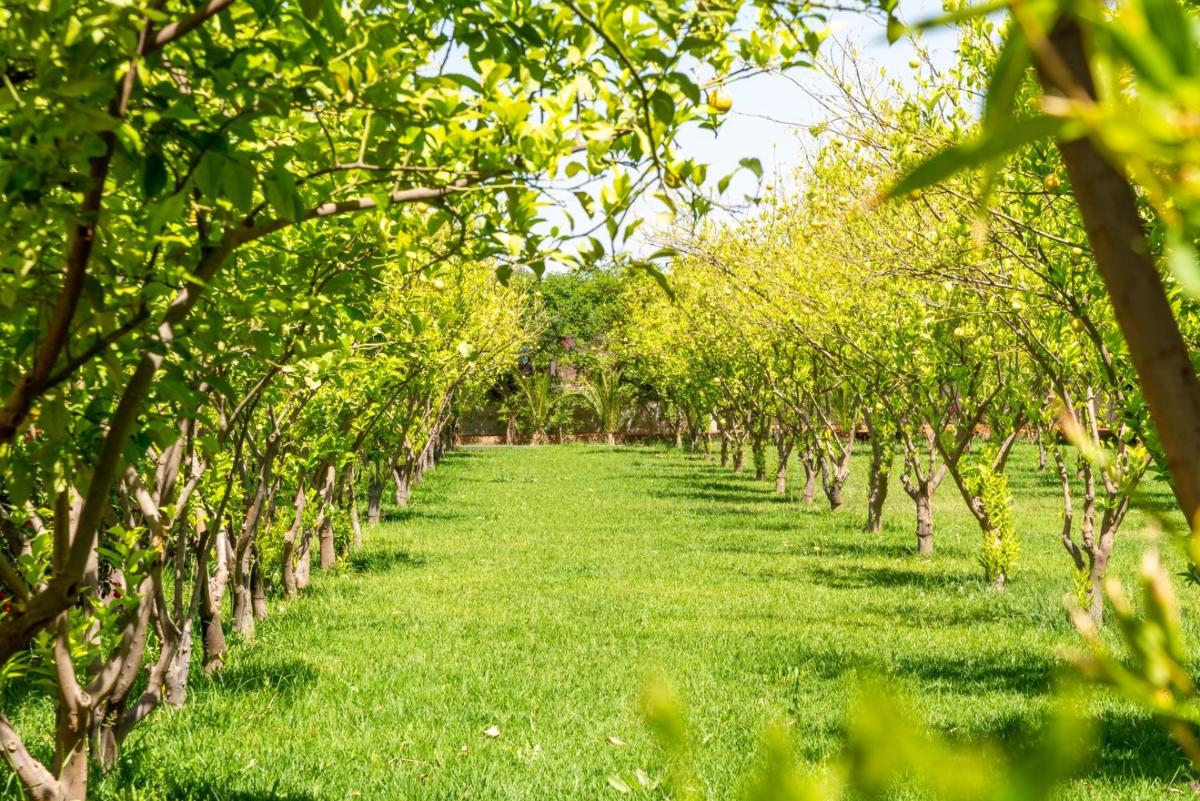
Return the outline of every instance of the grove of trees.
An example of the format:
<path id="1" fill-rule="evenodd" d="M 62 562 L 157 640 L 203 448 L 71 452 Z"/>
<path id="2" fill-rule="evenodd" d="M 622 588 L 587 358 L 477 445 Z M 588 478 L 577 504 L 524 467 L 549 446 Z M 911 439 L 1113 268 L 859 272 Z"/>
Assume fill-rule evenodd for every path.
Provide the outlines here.
<path id="1" fill-rule="evenodd" d="M 860 431 L 871 449 L 866 529 L 877 532 L 893 471 L 913 504 L 914 553 L 935 554 L 934 493 L 956 493 L 980 527 L 980 570 L 999 589 L 1019 575 L 1020 545 L 1005 468 L 1018 441 L 1036 440 L 1062 489 L 1064 561 L 1094 653 L 1085 669 L 1152 707 L 1185 744 L 1195 698 L 1163 567 L 1147 561 L 1148 614 L 1137 617 L 1106 573 L 1128 509 L 1149 470 L 1168 476 L 1186 521 L 1200 513 L 1200 401 L 1196 239 L 1200 201 L 1195 135 L 1200 82 L 1195 11 L 1170 0 L 991 4 L 947 9 L 962 38 L 951 69 L 918 57 L 909 81 L 873 77 L 851 53 L 820 53 L 827 9 L 791 0 L 660 2 L 373 3 L 251 0 L 44 1 L 0 6 L 0 342 L 0 689 L 43 687 L 55 704 L 52 753 L 44 753 L 0 711 L 0 751 L 31 800 L 83 800 L 93 770 L 113 768 L 130 733 L 160 706 L 185 704 L 191 667 L 220 672 L 232 636 L 249 639 L 275 597 L 290 600 L 309 585 L 312 566 L 333 571 L 383 513 L 385 492 L 400 506 L 453 442 L 458 419 L 499 389 L 523 411 L 531 440 L 547 439 L 557 400 L 547 350 L 583 333 L 596 345 L 578 357 L 581 398 L 612 442 L 638 397 L 652 397 L 691 448 L 767 479 L 782 493 L 791 479 L 838 510 Z M 717 128 L 732 105 L 726 84 L 759 70 L 823 72 L 836 92 L 819 96 L 828 114 L 801 171 L 762 182 L 757 203 L 734 223 L 714 223 L 706 168 L 677 147 L 685 127 Z M 628 274 L 595 284 L 619 296 L 620 319 L 595 323 L 612 334 L 555 331 L 536 281 L 549 264 L 594 262 L 638 231 L 663 249 L 654 259 L 616 259 Z M 1107 598 L 1133 656 L 1121 662 L 1098 639 Z M 646 197 L 673 211 L 676 225 L 651 233 L 632 209 Z M 865 10 L 886 18 L 890 36 L 907 34 L 893 0 Z"/>

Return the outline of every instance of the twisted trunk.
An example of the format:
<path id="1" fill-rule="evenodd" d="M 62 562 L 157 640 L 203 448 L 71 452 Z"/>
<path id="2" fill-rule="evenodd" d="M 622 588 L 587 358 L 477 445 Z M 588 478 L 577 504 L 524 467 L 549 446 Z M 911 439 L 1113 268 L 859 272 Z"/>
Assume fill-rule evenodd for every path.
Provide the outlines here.
<path id="1" fill-rule="evenodd" d="M 931 493 L 927 485 L 924 481 L 920 491 L 912 494 L 916 509 L 916 524 L 917 552 L 918 556 L 928 556 L 933 554 L 933 521 L 931 499 Z"/>
<path id="2" fill-rule="evenodd" d="M 895 452 L 890 442 L 884 442 L 882 433 L 871 431 L 871 446 L 872 452 L 869 477 L 868 510 L 865 531 L 869 533 L 880 533 L 882 529 L 883 509 L 889 489 L 890 475 L 894 459 Z"/>
<path id="3" fill-rule="evenodd" d="M 203 668 L 207 676 L 223 668 L 227 645 L 222 626 L 222 602 L 228 585 L 230 552 L 228 536 L 224 528 L 220 528 L 216 534 L 214 548 L 216 569 L 210 579 L 209 574 L 209 561 L 206 554 L 201 558 L 197 578 L 201 585 L 200 619 L 202 632 Z"/>
<path id="4" fill-rule="evenodd" d="M 329 570 L 335 565 L 336 561 L 335 539 L 332 524 L 332 509 L 334 501 L 334 492 L 336 480 L 336 472 L 333 464 L 328 464 L 325 469 L 325 481 L 322 493 L 323 506 L 319 532 L 319 547 L 320 551 L 319 566 L 321 570 Z"/>
<path id="5" fill-rule="evenodd" d="M 292 524 L 284 534 L 281 552 L 281 586 L 283 594 L 286 599 L 294 599 L 298 594 L 298 590 L 295 571 L 296 545 L 302 529 L 304 512 L 307 502 L 303 484 L 299 482 L 294 499 L 294 514 Z"/>

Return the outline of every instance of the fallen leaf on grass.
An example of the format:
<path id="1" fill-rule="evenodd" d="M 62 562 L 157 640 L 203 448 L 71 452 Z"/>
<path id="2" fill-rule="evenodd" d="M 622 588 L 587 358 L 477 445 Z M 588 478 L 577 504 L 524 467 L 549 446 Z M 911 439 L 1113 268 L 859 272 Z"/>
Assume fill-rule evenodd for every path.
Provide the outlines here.
<path id="1" fill-rule="evenodd" d="M 618 737 L 609 735 L 606 740 L 609 744 L 616 747 L 626 747 L 627 743 Z"/>
<path id="2" fill-rule="evenodd" d="M 499 737 L 501 732 L 498 726 L 493 725 L 486 729 L 482 732 L 487 736 L 493 738 Z"/>

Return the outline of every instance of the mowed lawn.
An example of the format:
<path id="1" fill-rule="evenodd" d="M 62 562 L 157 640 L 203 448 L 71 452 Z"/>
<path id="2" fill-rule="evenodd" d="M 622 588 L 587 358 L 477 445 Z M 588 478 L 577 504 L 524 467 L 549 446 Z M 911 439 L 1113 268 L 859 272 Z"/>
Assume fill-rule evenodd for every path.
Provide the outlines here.
<path id="1" fill-rule="evenodd" d="M 755 760 L 763 727 L 781 721 L 793 726 L 799 758 L 815 765 L 835 751 L 846 702 L 860 678 L 879 674 L 895 682 L 930 723 L 957 739 L 996 735 L 1021 744 L 1045 712 L 1063 647 L 1076 643 L 1061 606 L 1072 581 L 1068 558 L 1057 541 L 1060 511 L 1054 477 L 1033 471 L 1033 450 L 1018 452 L 1012 476 L 1024 554 L 1007 592 L 985 589 L 976 560 L 979 536 L 948 479 L 936 499 L 936 555 L 927 561 L 913 557 L 911 502 L 894 486 L 883 535 L 863 534 L 865 458 L 857 457 L 845 508 L 836 513 L 775 496 L 770 486 L 663 447 L 546 446 L 464 450 L 451 454 L 415 493 L 413 507 L 368 534 L 368 544 L 338 577 L 321 577 L 306 598 L 276 610 L 252 644 L 236 645 L 226 673 L 210 682 L 198 677 L 185 710 L 159 716 L 131 739 L 121 771 L 99 786 L 99 798 L 288 801 L 348 799 L 617 799 L 609 775 L 663 774 L 663 758 L 637 713 L 638 690 L 649 675 L 668 675 L 685 700 L 699 771 L 715 800 L 736 797 Z M 1149 719 L 1103 696 L 1094 703 L 1104 736 L 1091 773 L 1065 791 L 1063 798 L 1163 798 L 1171 787 L 1191 793 L 1183 756 Z M 1115 571 L 1130 578 L 1149 539 L 1143 513 L 1129 519 L 1117 548 Z M 1163 485 L 1152 485 L 1142 503 L 1161 510 L 1171 506 Z"/>

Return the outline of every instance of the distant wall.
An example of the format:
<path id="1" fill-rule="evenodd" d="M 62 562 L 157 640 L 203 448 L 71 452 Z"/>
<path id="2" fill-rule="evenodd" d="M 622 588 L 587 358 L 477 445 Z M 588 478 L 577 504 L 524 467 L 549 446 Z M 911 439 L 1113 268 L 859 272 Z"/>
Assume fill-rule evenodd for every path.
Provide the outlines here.
<path id="1" fill-rule="evenodd" d="M 459 441 L 464 443 L 495 444 L 505 442 L 506 422 L 500 416 L 498 403 L 490 402 L 483 407 L 463 416 L 459 422 L 458 434 Z M 642 405 L 625 431 L 619 432 L 617 436 L 620 441 L 641 441 L 675 436 L 671 419 L 662 419 L 660 405 L 652 402 Z M 561 430 L 553 430 L 549 432 L 553 441 L 604 441 L 605 435 L 601 431 L 596 416 L 590 409 L 580 408 L 575 413 L 570 423 Z"/>

